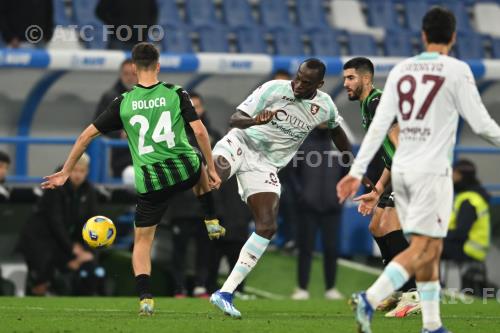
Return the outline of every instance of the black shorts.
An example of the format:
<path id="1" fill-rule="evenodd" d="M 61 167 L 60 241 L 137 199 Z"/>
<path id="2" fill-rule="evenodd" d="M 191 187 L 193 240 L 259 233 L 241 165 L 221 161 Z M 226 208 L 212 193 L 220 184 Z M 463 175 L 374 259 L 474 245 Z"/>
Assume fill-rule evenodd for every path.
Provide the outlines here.
<path id="1" fill-rule="evenodd" d="M 384 191 L 378 203 L 377 207 L 380 208 L 384 209 L 387 207 L 395 208 L 394 193 L 391 186 L 388 186 Z"/>
<path id="2" fill-rule="evenodd" d="M 142 194 L 138 192 L 135 216 L 135 227 L 150 227 L 159 224 L 163 215 L 168 207 L 169 199 L 176 194 L 190 189 L 198 183 L 201 175 L 201 163 L 198 171 L 191 177 L 181 182 L 169 187 L 159 190 Z"/>

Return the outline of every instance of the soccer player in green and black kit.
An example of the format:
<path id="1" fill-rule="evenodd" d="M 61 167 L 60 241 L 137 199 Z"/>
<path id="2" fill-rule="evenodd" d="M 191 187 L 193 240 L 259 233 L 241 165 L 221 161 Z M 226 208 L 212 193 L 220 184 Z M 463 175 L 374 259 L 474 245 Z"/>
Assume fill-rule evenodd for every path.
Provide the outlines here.
<path id="1" fill-rule="evenodd" d="M 390 183 L 390 173 L 392 161 L 398 141 L 399 128 L 395 121 L 383 142 L 379 155 L 385 167 L 373 191 L 354 199 L 361 202 L 357 210 L 364 215 L 373 213 L 369 228 L 380 249 L 384 264 L 387 265 L 395 256 L 408 247 L 408 243 L 401 229 L 394 203 L 394 196 Z M 347 91 L 349 100 L 359 100 L 361 105 L 362 127 L 367 131 L 373 119 L 382 94 L 381 90 L 374 88 L 373 84 L 374 66 L 369 59 L 362 57 L 355 57 L 344 64 L 344 86 Z M 414 278 L 412 279 L 401 288 L 403 295 L 396 294 L 389 298 L 378 307 L 383 310 L 392 310 L 385 315 L 391 317 L 403 317 L 420 309 Z"/>
<path id="2" fill-rule="evenodd" d="M 132 261 L 140 302 L 140 315 L 149 315 L 153 313 L 154 303 L 150 288 L 151 261 L 150 253 L 156 227 L 168 206 L 168 199 L 176 193 L 192 188 L 202 204 L 206 215 L 205 222 L 210 239 L 218 238 L 224 235 L 225 231 L 216 218 L 211 190 L 220 186 L 221 181 L 215 169 L 208 135 L 205 127 L 198 117 L 187 94 L 181 87 L 158 81 L 158 73 L 160 69 L 158 50 L 151 43 L 139 43 L 132 49 L 132 59 L 138 78 L 138 84 L 130 91 L 118 96 L 98 118 L 82 132 L 72 149 L 61 171 L 47 177 L 41 188 L 51 189 L 64 184 L 75 164 L 91 141 L 98 135 L 121 129 L 126 132 L 135 172 L 135 185 L 138 197 L 135 218 L 135 234 Z M 208 168 L 202 165 L 201 159 L 188 142 L 185 131 L 185 122 L 190 124 Z"/>

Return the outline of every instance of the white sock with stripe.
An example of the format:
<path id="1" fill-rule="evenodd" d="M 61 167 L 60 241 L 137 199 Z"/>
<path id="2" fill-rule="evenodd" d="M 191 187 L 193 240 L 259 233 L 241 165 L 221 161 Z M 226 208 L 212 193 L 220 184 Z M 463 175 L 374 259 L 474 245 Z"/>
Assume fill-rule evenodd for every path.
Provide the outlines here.
<path id="1" fill-rule="evenodd" d="M 416 283 L 420 298 L 422 309 L 422 314 L 423 328 L 431 331 L 436 330 L 442 326 L 440 315 L 440 295 L 441 287 L 439 281 L 430 281 L 426 282 L 418 282 Z"/>
<path id="2" fill-rule="evenodd" d="M 375 309 L 377 305 L 389 296 L 395 291 L 402 287 L 409 279 L 409 275 L 405 268 L 396 262 L 392 261 L 385 268 L 383 272 L 371 287 L 366 291 L 366 295 L 367 299 L 371 306 Z"/>
<path id="3" fill-rule="evenodd" d="M 258 235 L 254 232 L 241 249 L 238 261 L 229 276 L 220 290 L 222 292 L 226 292 L 233 293 L 237 287 L 246 277 L 254 267 L 266 249 L 270 241 L 269 240 Z"/>

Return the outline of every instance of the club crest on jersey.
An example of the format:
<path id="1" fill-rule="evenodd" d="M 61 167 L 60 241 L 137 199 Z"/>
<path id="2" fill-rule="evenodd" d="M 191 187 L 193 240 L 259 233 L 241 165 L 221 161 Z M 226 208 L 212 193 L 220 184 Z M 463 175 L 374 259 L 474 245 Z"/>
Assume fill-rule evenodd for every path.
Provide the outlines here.
<path id="1" fill-rule="evenodd" d="M 310 110 L 313 116 L 314 115 L 315 115 L 319 112 L 320 108 L 319 106 L 315 104 L 311 104 L 311 106 Z"/>

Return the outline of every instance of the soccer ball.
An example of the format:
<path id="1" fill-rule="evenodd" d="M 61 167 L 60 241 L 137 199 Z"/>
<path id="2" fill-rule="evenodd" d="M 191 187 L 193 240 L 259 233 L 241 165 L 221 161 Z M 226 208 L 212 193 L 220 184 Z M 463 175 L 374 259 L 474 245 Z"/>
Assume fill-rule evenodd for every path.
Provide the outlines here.
<path id="1" fill-rule="evenodd" d="M 83 240 L 92 248 L 101 248 L 108 247 L 112 245 L 115 239 L 116 235 L 116 230 L 115 226 L 112 221 L 108 218 L 104 216 L 95 216 L 89 219 L 88 219 L 84 226 L 83 225 L 82 234 Z"/>

